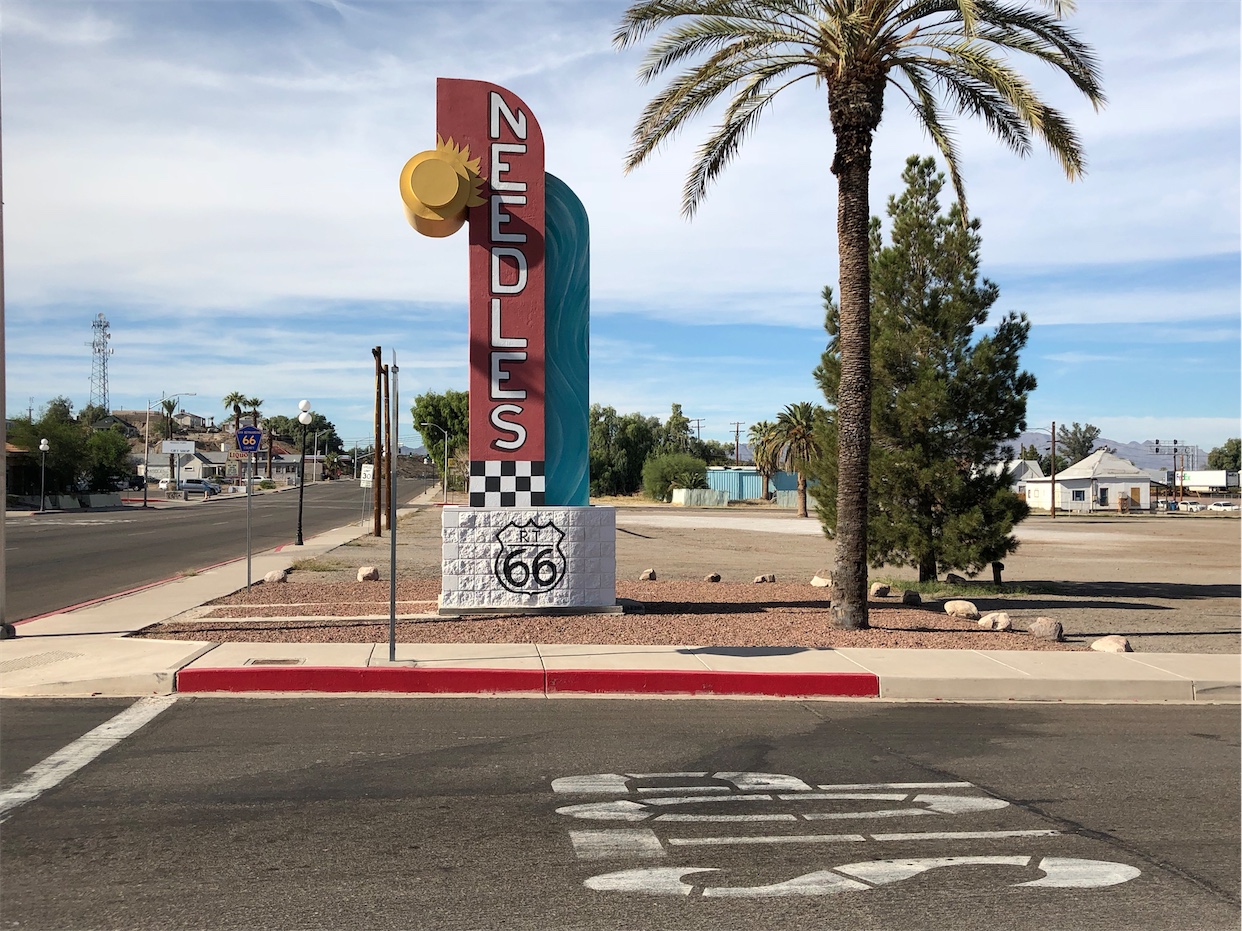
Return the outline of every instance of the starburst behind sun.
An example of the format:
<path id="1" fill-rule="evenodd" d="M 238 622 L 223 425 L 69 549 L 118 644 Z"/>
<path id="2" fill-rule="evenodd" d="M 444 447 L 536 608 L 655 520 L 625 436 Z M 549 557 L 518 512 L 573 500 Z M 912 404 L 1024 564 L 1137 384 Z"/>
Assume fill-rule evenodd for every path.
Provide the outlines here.
<path id="1" fill-rule="evenodd" d="M 437 148 L 418 153 L 407 161 L 400 174 L 400 191 L 407 219 L 411 226 L 424 235 L 441 238 L 456 232 L 465 222 L 468 208 L 484 204 L 479 158 L 471 160 L 468 146 L 457 146 L 450 137 L 447 141 L 437 135 Z"/>

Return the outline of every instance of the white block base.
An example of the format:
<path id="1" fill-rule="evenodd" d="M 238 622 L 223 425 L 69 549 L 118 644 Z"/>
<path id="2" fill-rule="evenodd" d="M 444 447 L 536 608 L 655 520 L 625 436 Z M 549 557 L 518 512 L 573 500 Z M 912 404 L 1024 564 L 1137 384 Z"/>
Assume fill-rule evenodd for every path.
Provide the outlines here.
<path id="1" fill-rule="evenodd" d="M 577 613 L 620 612 L 616 599 L 615 509 L 606 507 L 548 507 L 514 508 L 444 507 L 442 517 L 442 589 L 439 613 L 445 615 L 481 613 Z"/>

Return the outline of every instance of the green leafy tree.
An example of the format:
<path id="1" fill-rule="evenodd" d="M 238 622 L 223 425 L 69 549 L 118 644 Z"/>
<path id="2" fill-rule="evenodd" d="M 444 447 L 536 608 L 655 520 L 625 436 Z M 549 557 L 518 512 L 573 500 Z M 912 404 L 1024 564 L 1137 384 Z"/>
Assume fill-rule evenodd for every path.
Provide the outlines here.
<path id="1" fill-rule="evenodd" d="M 1213 448 L 1209 453 L 1207 459 L 1208 469 L 1217 470 L 1238 471 L 1242 466 L 1242 438 L 1229 438 L 1222 447 Z"/>
<path id="2" fill-rule="evenodd" d="M 590 493 L 594 496 L 632 495 L 642 487 L 642 467 L 657 444 L 661 426 L 657 417 L 646 417 L 639 413 L 619 415 L 613 407 L 593 404 L 588 413 L 588 445 L 590 469 Z"/>
<path id="3" fill-rule="evenodd" d="M 902 176 L 906 186 L 901 196 L 888 199 L 891 239 L 884 244 L 878 217 L 871 224 L 871 337 L 875 390 L 872 396 L 869 559 L 871 565 L 897 564 L 918 567 L 920 581 L 934 581 L 941 567 L 974 572 L 1017 548 L 1011 529 L 1029 513 L 1026 504 L 1010 490 L 1010 476 L 1003 463 L 1013 455 L 1009 442 L 1025 428 L 1027 396 L 1036 386 L 1035 377 L 1020 368 L 1019 354 L 1028 340 L 1029 324 L 1024 315 L 1005 313 L 990 332 L 979 333 L 1000 293 L 996 285 L 979 274 L 980 221 L 964 221 L 958 203 L 943 214 L 939 197 L 945 182 L 932 159 L 909 158 Z M 837 403 L 841 376 L 839 309 L 825 288 L 826 326 L 831 341 L 815 374 L 831 406 Z M 822 459 L 818 477 L 829 492 L 820 509 L 826 530 L 835 529 L 836 458 L 830 453 Z M 837 441 L 836 424 L 829 417 L 823 433 L 829 451 Z"/>
<path id="4" fill-rule="evenodd" d="M 28 452 L 33 468 L 23 472 L 26 484 L 10 490 L 14 493 L 38 496 L 42 462 L 47 462 L 44 471 L 46 493 L 50 495 L 75 492 L 80 482 L 88 478 L 86 450 L 86 429 L 73 418 L 72 403 L 67 398 L 57 397 L 48 402 L 37 421 L 26 417 L 13 420 L 7 436 L 8 442 Z M 47 439 L 50 447 L 45 456 L 38 450 L 41 439 Z"/>
<path id="5" fill-rule="evenodd" d="M 1037 447 L 1033 444 L 1022 447 L 1019 455 L 1019 459 L 1025 461 L 1033 461 L 1038 462 L 1041 457 Z"/>
<path id="6" fill-rule="evenodd" d="M 703 440 L 691 438 L 689 445 L 689 452 L 696 457 L 704 460 L 709 466 L 733 464 L 735 457 L 735 448 L 733 444 L 711 439 Z"/>
<path id="7" fill-rule="evenodd" d="M 775 439 L 775 424 L 765 420 L 751 425 L 748 432 L 748 439 L 754 464 L 762 479 L 762 496 L 765 501 L 770 497 L 769 485 L 772 478 L 779 469 Z"/>
<path id="8" fill-rule="evenodd" d="M 1055 470 L 1051 450 L 1039 457 L 1039 461 L 1042 472 L 1046 476 L 1051 476 L 1054 472 L 1059 473 L 1064 471 L 1071 465 L 1071 461 L 1066 457 L 1061 454 L 1058 447 L 1058 451 L 1055 457 Z"/>
<path id="9" fill-rule="evenodd" d="M 85 426 L 91 426 L 110 414 L 107 409 L 99 405 L 91 405 L 89 404 L 80 410 L 77 418 L 80 423 Z"/>
<path id="10" fill-rule="evenodd" d="M 133 471 L 130 465 L 130 450 L 129 443 L 119 429 L 90 431 L 85 441 L 85 447 L 87 470 L 87 479 L 91 491 L 100 492 L 112 491 L 117 480 L 123 479 Z"/>
<path id="11" fill-rule="evenodd" d="M 780 467 L 796 473 L 797 477 L 797 514 L 801 517 L 808 517 L 807 497 L 808 475 L 822 455 L 821 438 L 816 431 L 825 413 L 822 408 L 805 401 L 787 406 L 778 416 L 774 426 L 772 439 L 775 449 L 776 461 Z"/>
<path id="12" fill-rule="evenodd" d="M 318 448 L 323 453 L 334 453 L 338 455 L 344 452 L 344 445 L 337 432 L 334 424 L 323 415 L 317 412 L 311 412 L 311 421 L 306 427 L 306 435 L 308 439 L 308 450 L 312 448 L 315 436 L 318 435 Z M 303 427 L 296 417 L 290 417 L 283 415 L 272 415 L 266 419 L 266 428 L 271 438 L 284 442 L 300 449 Z"/>
<path id="13" fill-rule="evenodd" d="M 654 452 L 661 455 L 677 452 L 689 452 L 693 437 L 691 426 L 691 422 L 683 413 L 682 404 L 673 403 L 671 407 L 670 415 L 661 427 Z"/>
<path id="14" fill-rule="evenodd" d="M 677 488 L 706 488 L 706 462 L 687 453 L 675 452 L 652 456 L 643 465 L 643 489 L 645 494 L 653 500 L 666 502 L 671 500 L 673 490 Z"/>
<path id="15" fill-rule="evenodd" d="M 691 217 L 715 180 L 780 92 L 805 79 L 826 87 L 829 120 L 836 140 L 830 169 L 837 179 L 837 227 L 841 301 L 837 350 L 842 358 L 837 410 L 839 471 L 834 577 L 840 597 L 833 603 L 833 624 L 847 629 L 867 626 L 867 547 L 871 379 L 870 369 L 869 186 L 872 139 L 880 123 L 888 87 L 894 86 L 944 157 L 964 212 L 965 197 L 954 138 L 946 119 L 956 112 L 979 117 L 993 134 L 1021 156 L 1030 152 L 1033 136 L 1045 144 L 1072 180 L 1084 173 L 1082 148 L 1067 118 L 1044 102 L 1013 64 L 1023 56 L 1061 72 L 1097 109 L 1104 101 L 1093 52 L 1058 20 L 1073 0 L 1044 0 L 1050 15 L 1021 0 L 1005 3 L 981 0 L 636 0 L 625 12 L 613 38 L 617 48 L 629 48 L 666 28 L 652 43 L 638 74 L 644 83 L 684 66 L 647 104 L 635 128 L 625 168 L 633 169 L 720 98 L 729 98 L 718 126 L 699 148 L 683 189 L 682 212 Z"/>
<path id="16" fill-rule="evenodd" d="M 1064 453 L 1070 464 L 1076 463 L 1087 457 L 1094 451 L 1096 442 L 1101 432 L 1099 428 L 1089 423 L 1083 426 L 1075 421 L 1069 428 L 1062 423 L 1057 432 L 1057 438 L 1058 450 Z"/>
<path id="17" fill-rule="evenodd" d="M 457 464 L 461 477 L 469 474 L 469 392 L 448 389 L 443 393 L 429 392 L 417 396 L 411 410 L 414 429 L 420 433 L 424 447 L 446 481 L 450 481 L 455 473 L 446 472 L 444 457 L 444 435 L 440 430 L 447 430 L 450 455 L 460 460 Z M 423 422 L 433 424 L 439 429 L 422 426 Z M 466 451 L 458 456 L 459 449 Z M 465 487 L 463 478 L 461 487 Z"/>

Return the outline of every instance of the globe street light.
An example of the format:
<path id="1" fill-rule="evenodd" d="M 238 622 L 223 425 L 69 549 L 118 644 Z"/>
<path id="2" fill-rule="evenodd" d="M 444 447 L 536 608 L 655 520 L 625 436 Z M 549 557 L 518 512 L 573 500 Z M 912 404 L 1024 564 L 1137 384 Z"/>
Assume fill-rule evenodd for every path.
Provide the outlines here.
<path id="1" fill-rule="evenodd" d="M 41 497 L 40 512 L 45 512 L 45 477 L 46 455 L 50 448 L 49 441 L 45 438 L 40 440 L 39 450 L 41 451 Z"/>
<path id="2" fill-rule="evenodd" d="M 306 428 L 313 420 L 309 401 L 304 399 L 299 404 L 299 413 L 297 418 L 302 427 L 300 464 L 299 473 L 299 493 L 297 527 L 295 545 L 303 546 L 303 533 L 302 524 L 305 478 Z"/>
<path id="3" fill-rule="evenodd" d="M 449 438 L 448 431 L 434 423 L 422 422 L 419 426 L 428 427 L 432 427 L 438 430 L 443 434 L 444 438 L 443 493 L 443 503 L 447 505 L 448 501 L 447 488 L 448 476 L 447 472 L 448 468 L 448 448 Z"/>

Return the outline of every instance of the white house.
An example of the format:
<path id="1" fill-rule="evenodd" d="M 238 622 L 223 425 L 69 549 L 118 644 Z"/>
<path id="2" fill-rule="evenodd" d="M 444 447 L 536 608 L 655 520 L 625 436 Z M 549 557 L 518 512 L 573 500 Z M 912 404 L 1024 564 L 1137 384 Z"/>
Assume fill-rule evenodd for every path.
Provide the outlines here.
<path id="1" fill-rule="evenodd" d="M 1011 481 L 1011 489 L 1021 498 L 1027 498 L 1027 484 L 1032 479 L 1039 479 L 1044 477 L 1039 462 L 1035 460 L 1012 460 L 1007 462 L 999 462 L 989 467 L 989 471 L 994 474 L 999 474 L 1002 469 L 1009 469 Z"/>
<path id="2" fill-rule="evenodd" d="M 1082 512 L 1131 510 L 1149 510 L 1151 476 L 1131 462 L 1101 448 L 1079 462 L 1056 474 L 1054 483 L 1050 477 L 1028 478 L 1026 484 L 1026 501 L 1033 510 L 1050 510 L 1054 494 L 1057 511 Z"/>

